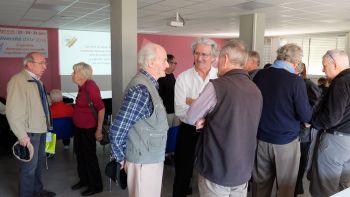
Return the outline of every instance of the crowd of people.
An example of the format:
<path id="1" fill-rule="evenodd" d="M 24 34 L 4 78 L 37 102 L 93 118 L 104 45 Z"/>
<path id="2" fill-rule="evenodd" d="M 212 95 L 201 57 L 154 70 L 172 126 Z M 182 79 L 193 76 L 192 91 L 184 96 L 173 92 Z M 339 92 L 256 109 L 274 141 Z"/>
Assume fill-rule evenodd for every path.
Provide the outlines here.
<path id="1" fill-rule="evenodd" d="M 179 126 L 174 155 L 175 172 L 172 197 L 184 197 L 192 193 L 191 181 L 194 167 L 198 173 L 198 182 L 199 194 L 204 197 L 225 196 L 246 196 L 250 184 L 253 197 L 271 196 L 274 183 L 277 197 L 293 197 L 305 192 L 302 181 L 305 173 L 310 181 L 309 191 L 313 197 L 326 197 L 350 187 L 350 137 L 350 73 L 348 56 L 344 51 L 335 49 L 327 51 L 322 58 L 323 70 L 327 78 L 319 80 L 319 86 L 307 78 L 305 65 L 302 61 L 303 52 L 301 47 L 295 44 L 287 44 L 277 49 L 277 58 L 272 64 L 260 69 L 260 55 L 254 51 L 248 51 L 244 43 L 238 39 L 229 40 L 220 49 L 214 40 L 201 37 L 194 40 L 192 44 L 193 66 L 179 74 L 176 79 L 173 72 L 177 63 L 173 54 L 168 54 L 162 46 L 154 43 L 145 44 L 138 53 L 139 72 L 132 78 L 125 91 L 121 106 L 110 127 L 110 138 L 112 155 L 126 172 L 129 196 L 148 197 L 161 195 L 167 133 L 170 127 Z M 74 190 L 87 187 L 80 195 L 87 196 L 102 192 L 103 188 L 99 164 L 96 153 L 96 141 L 102 140 L 102 129 L 105 111 L 98 86 L 92 79 L 92 67 L 83 62 L 73 65 L 72 81 L 79 86 L 74 108 L 62 102 L 62 93 L 58 90 L 51 90 L 52 104 L 50 109 L 44 86 L 40 79 L 46 69 L 45 55 L 33 51 L 24 58 L 24 68 L 8 82 L 7 93 L 6 116 L 13 132 L 22 146 L 34 145 L 34 157 L 28 162 L 20 162 L 19 196 L 55 196 L 54 192 L 45 190 L 41 178 L 45 154 L 45 133 L 52 128 L 52 117 L 72 117 L 74 125 L 74 150 L 77 161 L 78 182 L 70 188 Z M 68 107 L 70 112 L 65 114 L 57 114 L 57 108 Z"/>

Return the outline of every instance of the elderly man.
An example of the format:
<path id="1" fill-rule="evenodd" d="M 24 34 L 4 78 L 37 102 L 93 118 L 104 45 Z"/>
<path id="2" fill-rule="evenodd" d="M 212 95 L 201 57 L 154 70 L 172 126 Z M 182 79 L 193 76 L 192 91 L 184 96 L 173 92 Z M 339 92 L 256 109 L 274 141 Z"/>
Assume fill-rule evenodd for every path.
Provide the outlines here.
<path id="1" fill-rule="evenodd" d="M 259 125 L 257 137 L 258 141 L 256 157 L 253 173 L 253 197 L 270 196 L 272 191 L 274 181 L 276 180 L 277 197 L 293 197 L 298 172 L 300 156 L 300 147 L 299 138 L 300 124 L 303 122 L 308 122 L 311 118 L 312 111 L 308 101 L 305 83 L 301 77 L 295 74 L 295 67 L 301 62 L 302 54 L 302 49 L 298 46 L 294 44 L 287 44 L 278 49 L 277 54 L 277 59 L 269 69 L 263 69 L 258 72 L 254 78 L 254 81 L 260 89 L 263 96 L 263 110 Z"/>
<path id="2" fill-rule="evenodd" d="M 169 66 L 167 60 L 167 54 L 162 46 L 152 43 L 147 43 L 140 51 L 138 57 L 138 62 L 141 67 L 140 72 L 130 81 L 119 112 L 111 125 L 111 142 L 113 154 L 116 159 L 126 171 L 128 175 L 127 182 L 128 184 L 129 196 L 143 197 L 155 197 L 161 195 L 161 189 L 163 169 L 163 163 L 165 155 L 165 148 L 167 136 L 168 125 L 166 112 L 161 98 L 158 93 L 158 79 L 165 76 L 165 71 Z"/>
<path id="3" fill-rule="evenodd" d="M 248 54 L 248 58 L 246 63 L 244 67 L 244 69 L 248 71 L 248 72 L 252 79 L 253 78 L 254 78 L 256 74 L 259 70 L 258 68 L 260 64 L 260 57 L 258 52 L 254 51 L 249 51 Z"/>
<path id="4" fill-rule="evenodd" d="M 47 65 L 44 55 L 38 52 L 33 52 L 26 55 L 24 59 L 24 69 L 12 77 L 7 86 L 7 93 L 6 116 L 13 132 L 22 146 L 26 146 L 31 143 L 34 148 L 34 154 L 32 160 L 29 162 L 20 162 L 19 197 L 46 196 L 55 196 L 54 192 L 48 191 L 43 189 L 42 175 L 42 171 L 45 159 L 45 150 L 46 132 L 51 128 L 51 119 L 49 111 L 49 106 L 47 101 L 45 89 L 40 79 L 44 73 Z"/>
<path id="5" fill-rule="evenodd" d="M 256 147 L 256 136 L 262 109 L 262 96 L 260 91 L 250 79 L 247 71 L 243 70 L 247 58 L 247 54 L 244 44 L 239 40 L 231 40 L 225 44 L 220 53 L 218 64 L 218 70 L 219 78 L 210 81 L 199 97 L 193 103 L 188 111 L 187 120 L 191 125 L 197 123 L 197 128 L 202 128 L 204 120 L 204 127 L 199 139 L 196 151 L 197 155 L 196 165 L 199 173 L 198 180 L 198 184 L 200 196 L 204 197 L 223 196 L 247 196 L 247 185 L 251 175 L 253 166 Z"/>
<path id="6" fill-rule="evenodd" d="M 177 78 L 175 86 L 175 114 L 181 121 L 178 133 L 175 151 L 175 173 L 173 189 L 173 197 L 185 197 L 188 191 L 193 171 L 194 153 L 197 140 L 199 134 L 196 130 L 195 126 L 189 124 L 186 120 L 186 114 L 193 100 L 197 98 L 209 80 L 217 78 L 217 69 L 211 66 L 216 61 L 217 45 L 213 40 L 206 38 L 197 38 L 192 44 L 192 51 L 194 58 L 194 66 L 183 72 Z"/>
<path id="7" fill-rule="evenodd" d="M 312 166 L 312 173 L 310 187 L 310 192 L 312 196 L 323 197 L 330 196 L 340 191 L 350 187 L 350 98 L 350 78 L 349 59 L 347 55 L 344 51 L 334 49 L 327 52 L 323 57 L 323 72 L 325 72 L 327 79 L 331 80 L 331 84 L 326 95 L 322 99 L 320 104 L 315 110 L 312 121 L 312 125 L 316 128 L 324 131 L 321 135 L 319 145 L 316 150 L 316 154 Z"/>

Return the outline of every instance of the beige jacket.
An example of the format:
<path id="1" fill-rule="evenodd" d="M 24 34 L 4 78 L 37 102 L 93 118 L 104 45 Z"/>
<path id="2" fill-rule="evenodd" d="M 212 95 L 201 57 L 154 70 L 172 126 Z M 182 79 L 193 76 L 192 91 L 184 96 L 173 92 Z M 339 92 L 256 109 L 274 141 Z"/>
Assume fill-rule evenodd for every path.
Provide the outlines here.
<path id="1" fill-rule="evenodd" d="M 27 80 L 32 80 L 32 78 L 28 72 L 23 69 L 22 71 L 13 76 L 10 80 L 7 85 L 7 93 L 6 114 L 8 121 L 13 132 L 17 137 L 19 139 L 27 136 L 27 133 L 44 133 L 48 131 L 47 127 L 45 114 L 43 109 L 41 100 L 37 85 L 35 82 L 30 82 Z"/>

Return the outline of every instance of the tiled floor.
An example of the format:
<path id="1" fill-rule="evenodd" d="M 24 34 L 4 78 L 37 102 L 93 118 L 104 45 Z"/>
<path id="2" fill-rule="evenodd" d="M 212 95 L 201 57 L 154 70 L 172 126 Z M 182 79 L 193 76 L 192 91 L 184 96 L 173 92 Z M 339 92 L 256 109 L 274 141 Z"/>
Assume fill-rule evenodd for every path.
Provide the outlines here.
<path id="1" fill-rule="evenodd" d="M 54 158 L 48 159 L 48 169 L 44 170 L 43 179 L 45 188 L 56 192 L 57 197 L 79 197 L 81 191 L 71 191 L 70 186 L 77 182 L 76 164 L 72 149 L 64 150 L 60 141 L 57 141 L 56 154 Z M 18 163 L 12 155 L 4 156 L 0 155 L 0 197 L 13 197 L 17 196 L 18 172 Z M 98 146 L 98 155 L 104 183 L 104 191 L 93 196 L 100 197 L 127 197 L 127 190 L 122 190 L 112 182 L 111 191 L 110 192 L 109 181 L 105 175 L 104 177 L 104 168 L 109 158 L 108 153 L 109 152 L 108 148 L 104 149 L 100 146 Z M 163 180 L 162 197 L 171 197 L 174 172 L 174 168 L 171 166 L 165 166 Z M 193 184 L 193 193 L 192 197 L 199 197 L 198 190 L 196 184 L 196 178 L 194 178 Z M 298 197 L 310 197 L 309 193 L 303 194 Z M 308 189 L 308 181 L 304 181 L 305 188 Z"/>

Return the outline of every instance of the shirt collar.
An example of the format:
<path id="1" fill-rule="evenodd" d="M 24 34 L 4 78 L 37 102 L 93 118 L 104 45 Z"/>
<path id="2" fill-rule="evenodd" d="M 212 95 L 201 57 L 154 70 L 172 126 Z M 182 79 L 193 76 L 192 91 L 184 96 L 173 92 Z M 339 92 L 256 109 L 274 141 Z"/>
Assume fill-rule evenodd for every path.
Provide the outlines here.
<path id="1" fill-rule="evenodd" d="M 150 80 L 155 86 L 158 90 L 159 89 L 159 85 L 157 81 L 158 80 L 154 80 L 156 79 L 154 78 L 146 71 L 142 69 L 140 69 L 140 73 L 146 76 L 146 78 Z"/>
<path id="2" fill-rule="evenodd" d="M 34 79 L 39 81 L 40 79 L 40 77 L 39 77 L 30 71 L 26 69 L 25 69 L 28 74 L 33 78 L 34 78 Z"/>
<path id="3" fill-rule="evenodd" d="M 86 85 L 89 80 L 90 79 L 87 79 L 82 86 L 78 86 L 79 91 L 86 89 Z"/>

